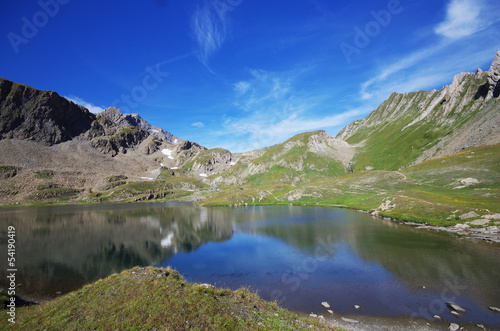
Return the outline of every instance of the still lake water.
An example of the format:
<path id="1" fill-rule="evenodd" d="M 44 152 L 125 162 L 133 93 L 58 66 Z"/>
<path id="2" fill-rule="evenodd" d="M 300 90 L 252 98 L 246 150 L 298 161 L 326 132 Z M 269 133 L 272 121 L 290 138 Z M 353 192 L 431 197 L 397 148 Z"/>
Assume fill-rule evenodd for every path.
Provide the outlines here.
<path id="1" fill-rule="evenodd" d="M 353 317 L 357 315 L 384 316 L 415 316 L 431 320 L 434 313 L 450 321 L 480 323 L 500 328 L 500 315 L 488 310 L 489 306 L 500 307 L 500 246 L 457 239 L 454 235 L 418 229 L 381 220 L 347 209 L 313 207 L 279 206 L 235 208 L 206 208 L 184 203 L 157 203 L 0 209 L 1 288 L 7 286 L 7 227 L 12 224 L 16 229 L 16 249 L 18 294 L 31 298 L 48 298 L 77 289 L 87 283 L 134 266 L 173 266 L 189 281 L 232 288 L 249 287 L 266 300 L 278 300 L 282 306 L 299 311 L 326 313 L 319 303 L 328 301 L 336 313 Z M 453 301 L 468 310 L 460 320 L 452 316 L 446 306 L 447 301 Z M 359 305 L 362 309 L 356 310 L 353 305 Z"/>

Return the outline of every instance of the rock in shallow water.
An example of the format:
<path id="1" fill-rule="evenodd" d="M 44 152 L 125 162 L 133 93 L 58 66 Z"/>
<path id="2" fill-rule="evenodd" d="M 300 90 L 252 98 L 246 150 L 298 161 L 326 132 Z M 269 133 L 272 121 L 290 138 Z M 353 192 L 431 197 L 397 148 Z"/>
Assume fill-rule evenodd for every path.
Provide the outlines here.
<path id="1" fill-rule="evenodd" d="M 453 302 L 448 302 L 447 305 L 450 309 L 458 312 L 466 312 L 466 310 L 465 309 L 461 307 L 457 304 Z"/>
<path id="2" fill-rule="evenodd" d="M 495 312 L 500 313 L 500 308 L 493 307 L 489 307 L 489 309 Z"/>
<path id="3" fill-rule="evenodd" d="M 325 301 L 326 302 L 322 302 L 321 304 L 324 308 L 329 309 L 331 307 L 329 303 Z"/>
<path id="4" fill-rule="evenodd" d="M 449 328 L 450 331 L 455 331 L 459 330 L 460 326 L 458 324 L 454 323 L 450 323 Z"/>

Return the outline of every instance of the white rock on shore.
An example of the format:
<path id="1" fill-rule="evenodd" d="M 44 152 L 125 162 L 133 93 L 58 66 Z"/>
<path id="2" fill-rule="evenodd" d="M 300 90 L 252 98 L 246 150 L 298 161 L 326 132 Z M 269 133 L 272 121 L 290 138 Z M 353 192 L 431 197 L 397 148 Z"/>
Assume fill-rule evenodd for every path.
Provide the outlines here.
<path id="1" fill-rule="evenodd" d="M 467 219 L 476 217 L 480 216 L 480 215 L 473 211 L 470 212 L 465 214 L 460 215 L 459 218 L 462 219 Z"/>
<path id="2" fill-rule="evenodd" d="M 486 225 L 490 223 L 490 220 L 488 219 L 479 219 L 475 220 L 469 223 L 472 225 L 482 226 Z"/>

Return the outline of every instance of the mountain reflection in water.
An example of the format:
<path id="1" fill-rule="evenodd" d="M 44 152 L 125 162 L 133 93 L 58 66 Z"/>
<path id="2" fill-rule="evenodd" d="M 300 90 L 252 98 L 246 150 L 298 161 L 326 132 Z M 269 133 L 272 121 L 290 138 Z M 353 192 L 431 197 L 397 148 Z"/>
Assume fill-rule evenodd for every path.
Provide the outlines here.
<path id="1" fill-rule="evenodd" d="M 221 241 L 229 239 L 232 234 L 231 222 L 213 212 L 208 213 L 206 208 L 198 207 L 191 204 L 168 203 L 163 204 L 110 205 L 106 206 L 81 206 L 29 208 L 6 210 L 0 211 L 0 221 L 3 231 L 0 243 L 0 250 L 7 252 L 6 230 L 8 225 L 14 225 L 16 229 L 16 253 L 18 273 L 18 284 L 22 284 L 18 293 L 30 297 L 41 298 L 54 297 L 58 291 L 65 293 L 79 288 L 85 284 L 135 266 L 156 265 L 170 258 L 180 251 L 191 252 L 209 241 Z M 1 287 L 6 285 L 6 267 L 0 271 Z"/>
<path id="2" fill-rule="evenodd" d="M 359 314 L 375 316 L 414 316 L 431 320 L 434 313 L 449 321 L 479 323 L 500 328 L 499 317 L 487 307 L 500 305 L 500 251 L 497 245 L 458 239 L 455 235 L 424 230 L 381 220 L 348 209 L 292 206 L 266 206 L 235 208 L 207 208 L 185 203 L 161 203 L 157 204 L 129 204 L 6 209 L 0 211 L 0 250 L 7 252 L 6 230 L 9 224 L 16 226 L 18 282 L 20 296 L 40 298 L 54 297 L 58 291 L 66 293 L 98 279 L 138 265 L 173 266 L 189 281 L 233 288 L 248 287 L 267 300 L 277 300 L 285 307 L 302 311 L 324 313 L 321 302 L 328 301 L 336 313 L 355 317 Z M 448 312 L 446 301 L 454 301 L 468 310 L 460 320 Z M 0 270 L 0 286 L 6 286 L 6 266 Z M 353 305 L 360 305 L 362 309 L 356 310 Z"/>

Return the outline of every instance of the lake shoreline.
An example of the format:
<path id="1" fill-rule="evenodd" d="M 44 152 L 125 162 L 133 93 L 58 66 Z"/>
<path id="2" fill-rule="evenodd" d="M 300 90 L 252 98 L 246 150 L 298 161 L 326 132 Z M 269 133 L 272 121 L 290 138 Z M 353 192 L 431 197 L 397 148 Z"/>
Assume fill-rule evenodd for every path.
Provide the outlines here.
<path id="1" fill-rule="evenodd" d="M 459 239 L 465 239 L 475 241 L 484 241 L 490 243 L 500 244 L 500 226 L 493 226 L 485 228 L 473 227 L 468 226 L 466 223 L 460 223 L 454 226 L 448 226 L 450 227 L 432 225 L 395 219 L 390 217 L 386 217 L 375 213 L 371 213 L 367 211 L 356 209 L 357 212 L 363 213 L 382 220 L 389 221 L 411 226 L 417 229 L 422 229 L 457 234 Z M 495 222 L 497 225 L 499 222 Z"/>
<path id="2" fill-rule="evenodd" d="M 467 224 L 471 222 L 458 223 L 453 226 L 442 226 L 430 224 L 423 219 L 421 222 L 409 221 L 386 216 L 382 213 L 376 211 L 372 212 L 368 210 L 360 209 L 360 207 L 317 203 L 313 204 L 295 204 L 291 203 L 263 204 L 256 203 L 252 204 L 239 205 L 235 204 L 207 205 L 200 204 L 200 201 L 187 200 L 183 201 L 175 200 L 177 201 L 144 201 L 128 202 L 122 201 L 101 203 L 91 202 L 75 202 L 71 203 L 65 202 L 41 203 L 22 205 L 1 205 L 0 210 L 4 210 L 20 208 L 29 208 L 59 206 L 89 206 L 94 205 L 103 206 L 117 204 L 137 204 L 175 202 L 184 203 L 190 203 L 198 206 L 207 207 L 228 207 L 232 208 L 237 207 L 268 206 L 284 206 L 288 205 L 295 206 L 338 208 L 353 210 L 360 213 L 367 214 L 378 219 L 394 222 L 399 224 L 408 225 L 418 229 L 423 229 L 441 232 L 445 232 L 458 235 L 457 239 L 465 239 L 477 242 L 485 242 L 489 243 L 500 244 L 500 218 L 491 219 L 494 225 L 487 227 L 472 227 Z M 499 216 L 500 214 L 494 214 Z"/>

